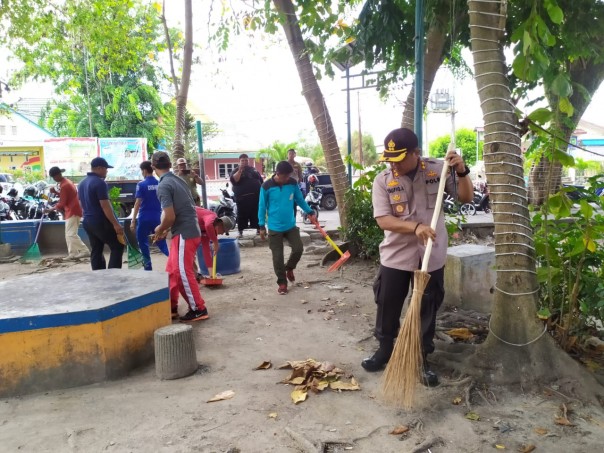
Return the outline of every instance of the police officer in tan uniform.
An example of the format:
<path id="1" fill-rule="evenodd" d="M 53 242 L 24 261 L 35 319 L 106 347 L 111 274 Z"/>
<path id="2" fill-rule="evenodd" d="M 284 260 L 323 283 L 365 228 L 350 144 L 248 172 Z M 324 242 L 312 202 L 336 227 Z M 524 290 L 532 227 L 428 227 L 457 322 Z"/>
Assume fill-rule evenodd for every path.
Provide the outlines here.
<path id="1" fill-rule="evenodd" d="M 410 129 L 400 128 L 392 131 L 384 138 L 385 150 L 380 160 L 389 163 L 391 167 L 378 174 L 374 181 L 372 194 L 374 217 L 386 236 L 380 245 L 380 267 L 374 285 L 374 291 L 377 308 L 375 335 L 381 345 L 373 356 L 362 361 L 363 368 L 368 371 L 377 371 L 383 369 L 391 356 L 394 342 L 400 327 L 400 318 L 405 298 L 412 283 L 414 271 L 420 268 L 427 240 L 433 238 L 433 246 L 428 269 L 431 277 L 423 294 L 421 312 L 422 344 L 424 357 L 433 352 L 436 314 L 444 298 L 444 270 L 448 240 L 442 208 L 435 231 L 430 226 L 435 207 L 443 161 L 435 159 L 421 157 L 417 137 Z M 473 186 L 462 158 L 454 152 L 449 152 L 446 157 L 450 165 L 457 173 L 458 186 L 456 191 L 452 174 L 448 173 L 445 190 L 449 194 L 457 194 L 461 202 L 470 202 L 473 194 Z M 424 383 L 431 386 L 438 385 L 438 377 L 425 366 Z"/>

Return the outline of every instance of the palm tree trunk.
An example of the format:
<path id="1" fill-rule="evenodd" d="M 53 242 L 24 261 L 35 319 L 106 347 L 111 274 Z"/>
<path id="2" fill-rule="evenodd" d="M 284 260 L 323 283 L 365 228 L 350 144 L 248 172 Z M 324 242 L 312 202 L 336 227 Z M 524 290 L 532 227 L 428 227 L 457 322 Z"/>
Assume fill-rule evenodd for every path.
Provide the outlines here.
<path id="1" fill-rule="evenodd" d="M 282 26 L 295 62 L 302 85 L 302 92 L 308 104 L 324 153 L 328 170 L 331 176 L 340 216 L 342 227 L 346 226 L 346 216 L 344 200 L 344 196 L 348 186 L 348 181 L 345 167 L 341 156 L 339 147 L 327 106 L 317 81 L 305 46 L 294 6 L 291 0 L 273 0 L 275 7 L 279 13 L 283 15 Z"/>
<path id="2" fill-rule="evenodd" d="M 176 106 L 175 129 L 175 133 L 172 157 L 174 161 L 179 158 L 185 155 L 184 143 L 185 129 L 185 117 L 192 62 L 193 45 L 192 18 L 192 0 L 185 0 L 185 40 L 183 56 L 183 64 L 182 75 L 179 88 L 176 94 Z"/>

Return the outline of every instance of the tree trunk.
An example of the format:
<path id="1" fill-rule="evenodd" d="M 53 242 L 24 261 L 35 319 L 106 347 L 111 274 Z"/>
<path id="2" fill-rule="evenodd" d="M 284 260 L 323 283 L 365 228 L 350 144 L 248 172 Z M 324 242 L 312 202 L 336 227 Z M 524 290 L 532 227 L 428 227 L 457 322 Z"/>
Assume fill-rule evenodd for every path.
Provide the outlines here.
<path id="1" fill-rule="evenodd" d="M 527 195 L 524 183 L 522 157 L 516 117 L 506 74 L 507 70 L 501 42 L 504 35 L 506 12 L 500 9 L 500 3 L 469 0 L 469 12 L 472 49 L 476 82 L 482 108 L 485 127 L 484 157 L 493 208 L 497 279 L 489 334 L 485 342 L 470 359 L 470 363 L 483 370 L 482 377 L 497 383 L 521 383 L 528 384 L 553 380 L 562 375 L 582 375 L 582 370 L 575 362 L 559 350 L 548 334 L 542 335 L 544 328 L 536 316 L 538 282 L 536 278 L 535 253 L 529 216 Z"/>
<path id="2" fill-rule="evenodd" d="M 283 15 L 282 25 L 290 47 L 302 85 L 302 92 L 308 104 L 324 153 L 328 170 L 330 174 L 338 206 L 341 223 L 344 228 L 347 223 L 344 200 L 344 196 L 348 186 L 348 179 L 331 119 L 321 91 L 316 79 L 304 42 L 292 0 L 272 0 L 279 13 Z"/>
<path id="3" fill-rule="evenodd" d="M 185 156 L 184 140 L 185 136 L 185 117 L 192 63 L 193 44 L 192 19 L 192 0 L 185 0 L 185 41 L 183 53 L 183 60 L 182 75 L 179 88 L 176 94 L 175 132 L 172 159 L 175 160 Z"/>
<path id="4" fill-rule="evenodd" d="M 597 90 L 604 79 L 604 63 L 595 64 L 580 57 L 571 63 L 569 72 L 571 81 L 585 88 L 585 92 L 575 89 L 569 99 L 575 110 L 569 124 L 558 117 L 553 126 L 553 130 L 559 131 L 561 140 L 556 141 L 562 151 L 566 151 L 568 142 L 590 102 L 593 95 Z M 551 194 L 555 193 L 561 186 L 562 167 L 559 162 L 550 160 L 546 158 L 542 158 L 531 167 L 529 179 L 529 200 L 532 205 L 539 206 L 543 204 Z M 558 98 L 550 93 L 546 93 L 550 107 L 553 111 L 557 110 Z"/>
<path id="5" fill-rule="evenodd" d="M 445 33 L 446 29 L 438 22 L 433 23 L 430 27 L 427 33 L 425 54 L 424 61 L 424 94 L 423 98 L 424 106 L 427 104 L 436 74 L 444 59 L 444 54 L 445 46 L 448 41 Z M 414 110 L 415 88 L 415 81 L 405 103 L 401 125 L 403 127 L 414 131 Z M 427 143 L 425 145 L 427 150 Z M 421 153 L 425 155 L 428 153 Z"/>

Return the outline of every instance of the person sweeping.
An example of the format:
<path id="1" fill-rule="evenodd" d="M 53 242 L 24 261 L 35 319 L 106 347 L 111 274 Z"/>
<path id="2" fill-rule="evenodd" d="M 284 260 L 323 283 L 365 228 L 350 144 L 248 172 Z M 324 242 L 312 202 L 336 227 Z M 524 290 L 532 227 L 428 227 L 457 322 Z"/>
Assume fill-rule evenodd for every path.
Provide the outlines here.
<path id="1" fill-rule="evenodd" d="M 433 240 L 433 244 L 428 267 L 429 280 L 421 298 L 420 324 L 418 330 L 420 338 L 414 339 L 421 342 L 424 366 L 421 375 L 424 384 L 430 386 L 438 385 L 438 377 L 427 365 L 426 356 L 434 351 L 434 341 L 436 314 L 444 299 L 444 267 L 446 260 L 448 238 L 444 220 L 444 214 L 441 208 L 435 230 L 430 225 L 436 204 L 444 161 L 420 156 L 417 137 L 410 129 L 400 128 L 389 132 L 384 141 L 385 150 L 379 161 L 390 163 L 389 167 L 377 175 L 374 181 L 372 193 L 374 216 L 385 236 L 380 245 L 380 266 L 373 287 L 377 308 L 375 334 L 380 346 L 372 356 L 362 361 L 362 368 L 371 372 L 382 370 L 388 363 L 392 355 L 395 339 L 399 333 L 400 321 L 403 305 L 416 270 L 420 268 L 428 238 Z M 457 175 L 458 188 L 451 173 L 446 175 L 445 191 L 452 195 L 456 193 L 461 202 L 472 201 L 473 188 L 468 169 L 460 155 L 452 151 L 447 153 L 446 159 Z"/>

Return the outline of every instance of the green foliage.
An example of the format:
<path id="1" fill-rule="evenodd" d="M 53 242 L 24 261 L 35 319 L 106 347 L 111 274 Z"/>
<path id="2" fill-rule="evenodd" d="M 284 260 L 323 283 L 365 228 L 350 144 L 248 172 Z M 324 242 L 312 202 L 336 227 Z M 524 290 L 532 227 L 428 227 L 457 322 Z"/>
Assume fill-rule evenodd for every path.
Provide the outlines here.
<path id="1" fill-rule="evenodd" d="M 264 148 L 260 150 L 258 155 L 263 158 L 267 159 L 267 163 L 266 165 L 267 171 L 273 171 L 276 164 L 280 161 L 287 160 L 287 153 L 289 149 L 297 149 L 297 142 L 283 143 L 279 141 L 275 141 L 268 147 Z"/>
<path id="2" fill-rule="evenodd" d="M 50 0 L 41 6 L 36 2 L 26 2 L 29 6 L 13 4 L 14 9 L 2 11 L 3 20 L 0 24 L 0 41 L 8 45 L 13 53 L 23 64 L 11 81 L 16 85 L 25 80 L 48 80 L 52 82 L 58 95 L 44 113 L 41 124 L 61 136 L 145 137 L 152 152 L 167 133 L 159 122 L 166 114 L 159 94 L 160 86 L 165 77 L 159 65 L 159 55 L 165 49 L 162 26 L 157 5 L 137 0 Z"/>
<path id="3" fill-rule="evenodd" d="M 114 212 L 117 218 L 119 218 L 121 214 L 121 206 L 119 200 L 121 192 L 121 187 L 114 186 L 108 191 L 109 199 L 111 203 Z"/>
<path id="4" fill-rule="evenodd" d="M 351 242 L 354 247 L 359 250 L 360 257 L 378 261 L 379 259 L 379 245 L 384 237 L 384 233 L 378 225 L 373 216 L 372 195 L 372 188 L 375 177 L 385 168 L 385 164 L 380 164 L 363 174 L 346 193 L 345 197 L 348 222 L 346 228 L 343 232 L 345 239 Z M 352 164 L 356 170 L 363 170 L 359 164 L 353 162 Z"/>
<path id="5" fill-rule="evenodd" d="M 372 136 L 366 134 L 362 136 L 363 167 L 367 167 L 376 164 L 378 160 L 378 156 Z M 351 151 L 354 162 L 361 162 L 359 154 L 359 135 L 358 131 L 353 131 L 351 139 L 352 144 Z M 346 140 L 341 147 L 341 152 L 342 156 L 347 156 L 348 150 L 348 144 Z"/>
<path id="6" fill-rule="evenodd" d="M 455 138 L 456 142 L 456 147 L 460 149 L 465 162 L 469 166 L 475 165 L 476 161 L 476 132 L 472 130 L 463 128 L 456 130 Z M 437 138 L 429 144 L 429 155 L 432 157 L 443 158 L 446 154 L 450 141 L 450 135 L 444 135 Z M 479 161 L 482 158 L 483 142 L 479 142 L 478 144 L 479 152 Z"/>
<path id="7" fill-rule="evenodd" d="M 559 322 L 565 331 L 573 334 L 586 328 L 587 317 L 593 316 L 604 320 L 604 247 L 601 243 L 604 239 L 604 197 L 596 196 L 593 189 L 604 186 L 604 175 L 598 175 L 589 179 L 590 190 L 580 190 L 578 199 L 573 201 L 568 195 L 574 188 L 566 188 L 551 196 L 532 220 L 535 231 L 534 239 L 538 262 L 537 275 L 540 286 L 540 301 L 543 308 L 559 315 Z"/>
<path id="8" fill-rule="evenodd" d="M 15 181 L 24 184 L 28 184 L 37 182 L 41 180 L 46 180 L 46 177 L 43 171 L 39 170 L 30 171 L 26 171 L 19 169 L 8 172 L 12 174 Z"/>

